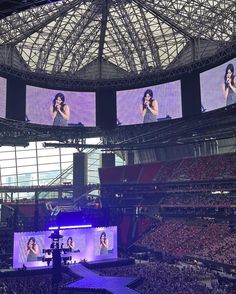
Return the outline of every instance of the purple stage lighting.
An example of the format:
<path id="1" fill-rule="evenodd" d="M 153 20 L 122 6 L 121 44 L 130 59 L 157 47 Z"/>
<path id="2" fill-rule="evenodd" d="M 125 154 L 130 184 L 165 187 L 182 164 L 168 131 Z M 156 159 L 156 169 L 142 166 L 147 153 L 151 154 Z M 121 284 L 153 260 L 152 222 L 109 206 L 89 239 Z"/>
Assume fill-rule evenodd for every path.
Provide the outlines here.
<path id="1" fill-rule="evenodd" d="M 61 226 L 57 226 L 49 227 L 49 230 L 53 230 L 68 229 L 83 228 L 89 228 L 93 226 L 91 224 L 87 224 L 85 225 L 73 225 Z"/>
<path id="2" fill-rule="evenodd" d="M 47 229 L 52 230 L 58 230 L 60 228 L 57 226 L 52 226 L 54 227 L 50 227 Z"/>
<path id="3" fill-rule="evenodd" d="M 87 224 L 85 225 L 72 225 L 64 226 L 60 226 L 60 229 L 66 229 L 81 228 L 89 228 L 93 226 L 91 224 Z"/>
<path id="4" fill-rule="evenodd" d="M 117 227 L 93 227 L 89 224 L 81 224 L 83 225 L 63 226 L 51 226 L 51 231 L 27 232 L 14 233 L 14 242 L 13 265 L 14 268 L 20 268 L 24 265 L 28 267 L 48 266 L 43 262 L 43 258 L 50 258 L 52 257 L 49 253 L 51 253 L 54 245 L 52 242 L 51 237 L 57 237 L 59 249 L 64 249 L 71 248 L 70 256 L 72 256 L 71 263 L 78 262 L 85 259 L 87 261 L 97 261 L 107 259 L 117 258 Z M 30 246 L 34 246 L 36 252 L 29 254 Z M 102 239 L 106 244 L 108 246 L 102 246 Z M 45 252 L 45 248 L 49 248 L 49 251 Z M 65 230 L 61 228 L 67 228 Z"/>

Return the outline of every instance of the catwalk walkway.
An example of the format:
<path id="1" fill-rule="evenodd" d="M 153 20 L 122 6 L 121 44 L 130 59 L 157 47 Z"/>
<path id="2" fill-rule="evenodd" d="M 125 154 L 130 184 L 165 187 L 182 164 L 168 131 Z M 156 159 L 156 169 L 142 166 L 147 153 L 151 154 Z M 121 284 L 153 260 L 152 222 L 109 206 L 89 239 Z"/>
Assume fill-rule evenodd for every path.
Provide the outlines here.
<path id="1" fill-rule="evenodd" d="M 98 274 L 88 269 L 84 266 L 81 264 L 77 264 L 70 267 L 70 270 L 74 273 L 78 275 L 83 277 L 83 278 L 79 280 L 72 283 L 68 284 L 66 288 L 95 289 L 104 289 L 111 292 L 112 293 L 121 294 L 135 294 L 140 293 L 127 287 L 127 285 L 134 283 L 137 279 L 138 278 L 132 277 L 119 277 L 105 276 L 101 276 Z"/>

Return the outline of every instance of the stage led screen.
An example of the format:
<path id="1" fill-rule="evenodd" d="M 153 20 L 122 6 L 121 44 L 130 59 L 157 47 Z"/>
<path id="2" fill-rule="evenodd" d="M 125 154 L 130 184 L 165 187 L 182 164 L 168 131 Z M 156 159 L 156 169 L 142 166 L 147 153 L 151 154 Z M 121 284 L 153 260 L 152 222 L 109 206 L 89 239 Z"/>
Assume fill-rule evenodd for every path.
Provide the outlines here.
<path id="1" fill-rule="evenodd" d="M 167 83 L 143 88 L 128 90 L 117 91 L 116 95 L 117 97 L 117 121 L 118 125 L 125 125 L 147 123 L 160 121 L 168 119 L 172 119 L 182 117 L 181 92 L 181 85 L 179 80 Z M 152 100 L 147 101 L 146 98 L 149 94 Z"/>
<path id="2" fill-rule="evenodd" d="M 235 76 L 236 66 L 236 58 L 235 58 L 221 65 L 204 72 L 200 74 L 201 99 L 202 107 L 202 112 L 214 110 L 220 108 L 236 103 L 236 80 Z"/>
<path id="3" fill-rule="evenodd" d="M 0 117 L 1 117 L 5 118 L 6 116 L 6 79 L 2 77 L 0 77 Z"/>
<path id="4" fill-rule="evenodd" d="M 26 90 L 26 120 L 32 123 L 51 125 L 60 126 L 73 126 L 77 125 L 81 126 L 96 126 L 96 118 L 95 111 L 96 107 L 95 92 L 76 92 L 59 90 L 55 90 L 43 88 L 36 87 L 27 85 Z"/>
<path id="5" fill-rule="evenodd" d="M 70 263 L 79 262 L 83 260 L 89 261 L 93 261 L 117 258 L 117 227 L 113 226 L 114 227 L 85 228 L 60 230 L 60 235 L 64 236 L 60 240 L 60 248 L 71 248 L 71 252 L 65 253 L 67 254 L 62 253 L 61 257 L 72 256 Z M 27 267 L 36 267 L 47 266 L 47 262 L 43 261 L 43 257 L 48 258 L 53 256 L 47 253 L 43 253 L 43 249 L 51 249 L 52 239 L 48 237 L 51 235 L 52 231 L 42 231 L 40 232 L 28 232 L 14 233 L 13 268 L 20 268 L 24 265 Z M 104 242 L 108 246 L 103 246 Z"/>

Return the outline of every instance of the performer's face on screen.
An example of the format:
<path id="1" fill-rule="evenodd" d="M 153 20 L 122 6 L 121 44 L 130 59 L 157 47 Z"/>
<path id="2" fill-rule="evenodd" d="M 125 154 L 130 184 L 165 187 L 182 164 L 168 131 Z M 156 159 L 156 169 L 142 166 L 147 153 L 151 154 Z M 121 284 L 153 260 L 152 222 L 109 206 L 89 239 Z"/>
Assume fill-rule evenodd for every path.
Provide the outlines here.
<path id="1" fill-rule="evenodd" d="M 227 76 L 229 79 L 232 75 L 232 72 L 229 68 L 227 72 Z"/>
<path id="2" fill-rule="evenodd" d="M 62 103 L 62 99 L 59 95 L 56 100 L 56 101 L 57 104 L 61 104 Z"/>
<path id="3" fill-rule="evenodd" d="M 151 98 L 152 97 L 148 94 L 146 94 L 145 99 L 147 101 L 149 101 Z"/>
<path id="4" fill-rule="evenodd" d="M 226 82 L 229 86 L 230 81 L 232 84 L 233 73 L 231 69 L 229 68 L 226 73 Z"/>
<path id="5" fill-rule="evenodd" d="M 28 242 L 28 246 L 31 247 L 34 245 L 35 240 L 31 238 L 30 239 Z"/>

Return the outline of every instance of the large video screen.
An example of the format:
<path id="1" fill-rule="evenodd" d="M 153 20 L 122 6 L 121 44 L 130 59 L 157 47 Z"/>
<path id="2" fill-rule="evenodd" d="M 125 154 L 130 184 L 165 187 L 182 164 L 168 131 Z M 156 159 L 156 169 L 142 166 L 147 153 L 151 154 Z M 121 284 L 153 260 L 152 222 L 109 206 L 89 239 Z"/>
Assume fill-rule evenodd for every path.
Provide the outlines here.
<path id="1" fill-rule="evenodd" d="M 77 92 L 57 90 L 36 87 L 27 85 L 26 90 L 26 120 L 32 123 L 51 125 L 60 126 L 72 126 L 76 125 L 83 126 L 96 126 L 96 116 L 95 111 L 96 107 L 95 92 Z"/>
<path id="2" fill-rule="evenodd" d="M 201 99 L 202 107 L 202 112 L 209 111 L 223 107 L 236 103 L 236 79 L 235 75 L 236 67 L 236 58 L 235 58 L 221 65 L 204 72 L 200 74 Z"/>
<path id="3" fill-rule="evenodd" d="M 6 116 L 6 79 L 2 77 L 0 77 L 0 117 L 1 117 L 5 118 Z"/>
<path id="4" fill-rule="evenodd" d="M 129 90 L 117 91 L 116 95 L 117 97 L 117 121 L 118 125 L 140 124 L 143 123 L 155 122 L 163 120 L 177 118 L 182 117 L 181 94 L 181 85 L 179 80 L 176 81 L 158 85 L 142 88 Z"/>
<path id="5" fill-rule="evenodd" d="M 71 252 L 66 253 L 62 253 L 62 257 L 71 256 L 71 260 L 70 263 L 79 262 L 82 260 L 90 261 L 103 260 L 117 258 L 117 227 L 113 226 L 112 227 L 86 228 L 59 230 L 59 234 L 63 236 L 59 241 L 59 248 L 71 248 Z M 52 248 L 52 239 L 48 237 L 51 235 L 52 231 L 42 231 L 40 232 L 28 232 L 14 233 L 13 268 L 20 268 L 24 265 L 30 267 L 47 266 L 47 262 L 43 261 L 43 258 L 51 258 L 53 254 L 43 253 L 43 250 Z"/>

